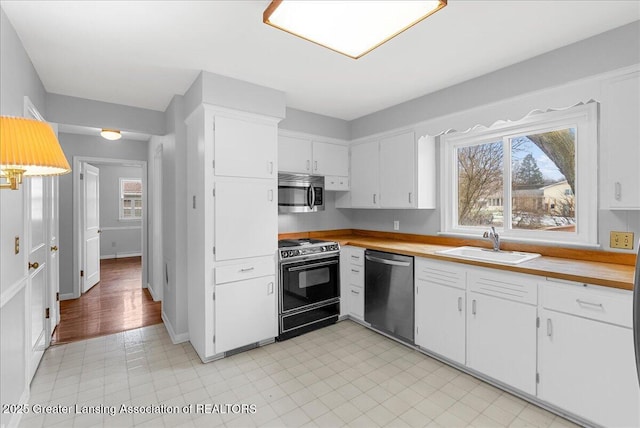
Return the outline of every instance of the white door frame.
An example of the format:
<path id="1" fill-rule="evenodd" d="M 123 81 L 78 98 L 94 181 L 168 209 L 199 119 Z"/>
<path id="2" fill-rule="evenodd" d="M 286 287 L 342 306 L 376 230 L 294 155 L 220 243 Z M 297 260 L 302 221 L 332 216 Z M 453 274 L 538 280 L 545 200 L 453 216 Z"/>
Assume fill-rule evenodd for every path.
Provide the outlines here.
<path id="1" fill-rule="evenodd" d="M 151 221 L 150 240 L 152 244 L 151 252 L 152 256 L 152 260 L 150 260 L 151 272 L 149 272 L 149 281 L 151 294 L 155 301 L 163 301 L 164 277 L 164 266 L 162 226 L 163 224 L 162 212 L 163 200 L 163 172 L 162 168 L 163 156 L 163 147 L 160 143 L 155 151 L 153 159 L 152 196 L 152 200 Z"/>
<path id="2" fill-rule="evenodd" d="M 131 166 L 133 165 L 142 167 L 143 206 L 142 229 L 142 288 L 147 288 L 148 279 L 147 240 L 148 233 L 147 229 L 148 225 L 147 223 L 149 207 L 147 203 L 147 161 L 81 156 L 74 156 L 73 159 L 73 267 L 73 298 L 79 298 L 81 295 L 81 279 L 80 275 L 82 254 L 82 208 L 81 199 L 82 186 L 80 181 L 81 165 L 84 162 L 95 164 L 126 165 Z"/>

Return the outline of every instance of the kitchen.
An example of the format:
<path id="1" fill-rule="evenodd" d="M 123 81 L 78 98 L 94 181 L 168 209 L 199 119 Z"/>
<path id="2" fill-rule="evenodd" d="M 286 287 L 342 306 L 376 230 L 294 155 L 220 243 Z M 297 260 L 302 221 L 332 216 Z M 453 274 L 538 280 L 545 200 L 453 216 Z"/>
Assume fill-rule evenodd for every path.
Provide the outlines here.
<path id="1" fill-rule="evenodd" d="M 220 217 L 230 222 L 226 237 L 220 233 L 213 234 L 212 225 L 204 220 L 220 207 L 222 198 L 231 198 L 233 207 L 246 207 L 245 213 L 257 208 L 251 201 L 233 199 L 243 181 L 230 178 L 239 174 L 223 171 L 224 165 L 216 164 L 215 178 L 210 161 L 220 162 L 225 153 L 210 153 L 206 144 L 200 157 L 200 145 L 212 138 L 213 120 L 216 116 L 215 134 L 224 131 L 224 120 L 217 120 L 217 116 L 233 119 L 225 125 L 233 126 L 234 121 L 251 121 L 258 127 L 268 127 L 270 138 L 279 145 L 281 137 L 353 148 L 394 138 L 410 132 L 427 147 L 429 139 L 451 129 L 463 131 L 481 125 L 489 127 L 499 120 L 519 121 L 534 110 L 550 113 L 549 109 L 564 109 L 582 102 L 588 110 L 590 100 L 602 101 L 604 95 L 603 84 L 637 71 L 637 15 L 635 22 L 598 37 L 561 48 L 553 53 L 528 60 L 426 96 L 350 122 L 287 107 L 282 92 L 205 72 L 195 76 L 195 84 L 184 95 L 172 99 L 166 114 L 152 116 L 144 125 L 162 138 L 167 168 L 165 201 L 168 211 L 165 239 L 169 244 L 166 252 L 168 284 L 163 303 L 167 327 L 173 340 L 179 342 L 189 339 L 198 349 L 199 331 L 206 325 L 212 328 L 213 322 L 198 323 L 197 317 L 212 317 L 213 313 L 195 308 L 213 303 L 213 296 L 190 286 L 201 276 L 204 284 L 214 284 L 214 277 L 204 258 L 212 253 L 213 240 L 236 241 L 229 247 L 218 247 L 217 256 L 237 260 L 240 253 L 249 258 L 260 257 L 264 250 L 246 242 L 259 243 L 268 223 L 271 235 L 343 230 L 393 232 L 397 221 L 398 233 L 435 236 L 442 230 L 441 189 L 433 183 L 435 208 L 395 209 L 363 206 L 374 198 L 367 196 L 352 208 L 336 208 L 349 203 L 343 198 L 350 193 L 343 190 L 325 190 L 325 210 L 319 213 L 278 215 L 272 211 L 253 225 L 245 220 L 246 230 L 238 230 L 232 218 Z M 617 180 L 607 181 L 616 165 L 634 165 L 632 142 L 623 150 L 612 150 L 603 135 L 596 149 L 602 174 L 592 174 L 601 189 L 595 239 L 609 253 L 609 231 L 634 231 L 636 238 L 640 232 L 637 212 L 630 208 L 614 208 Z M 45 94 L 41 87 L 35 89 L 3 72 L 3 114 L 22 115 L 22 97 L 28 94 L 40 106 L 46 105 L 47 119 L 62 123 L 77 123 L 83 120 L 79 106 L 84 105 L 88 111 L 114 114 L 131 129 L 141 129 L 140 123 L 131 125 L 132 119 L 118 116 L 113 105 L 85 102 L 58 93 Z M 247 182 L 265 184 L 264 191 L 276 190 L 276 174 L 266 178 L 254 177 L 257 172 L 279 171 L 276 159 L 267 171 L 262 163 L 247 167 Z M 3 66 L 22 64 L 25 71 L 19 76 L 29 76 L 36 72 L 24 52 L 13 61 L 2 61 Z M 8 205 L 20 205 L 21 197 L 2 192 L 3 224 L 12 214 L 5 215 Z M 444 177 L 440 158 L 431 157 L 436 169 L 424 168 L 439 181 Z M 3 56 L 22 48 L 18 36 L 3 33 L 3 44 L 14 39 L 17 47 L 2 50 Z M 3 2 L 3 31 L 11 25 L 4 12 L 13 6 Z M 247 96 L 232 100 L 225 91 L 229 88 Z M 550 67 L 564 72 L 548 75 L 540 72 Z M 167 121 L 166 127 L 159 131 L 156 120 Z M 23 391 L 25 382 L 18 379 L 16 391 Z M 11 313 L 3 297 L 3 315 Z M 424 22 L 437 19 L 446 8 Z M 385 192 L 380 188 L 381 203 L 385 203 Z M 615 253 L 633 257 L 633 251 Z M 152 138 L 149 151 L 160 139 Z M 214 179 L 217 205 L 213 205 Z M 207 356 L 217 354 L 212 350 L 203 352 Z M 353 156 L 349 164 L 353 179 Z M 374 183 L 372 179 L 365 177 L 364 183 Z M 622 196 L 628 196 L 623 182 Z M 376 146 L 375 154 L 381 153 L 381 146 Z M 184 292 L 188 277 L 189 293 Z M 469 245 L 482 245 L 479 239 Z M 505 246 L 512 243 L 505 237 Z M 381 180 L 377 186 L 388 184 Z"/>

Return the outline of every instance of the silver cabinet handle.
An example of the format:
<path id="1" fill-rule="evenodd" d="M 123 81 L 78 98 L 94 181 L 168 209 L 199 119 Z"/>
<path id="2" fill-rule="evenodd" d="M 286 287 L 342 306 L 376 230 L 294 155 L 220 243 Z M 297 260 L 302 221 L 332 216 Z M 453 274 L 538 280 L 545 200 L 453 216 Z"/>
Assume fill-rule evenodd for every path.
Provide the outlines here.
<path id="1" fill-rule="evenodd" d="M 242 268 L 241 267 L 240 272 L 249 272 L 254 270 L 256 268 L 252 267 L 248 267 L 250 268 Z"/>
<path id="2" fill-rule="evenodd" d="M 274 290 L 274 284 L 273 282 L 269 282 L 268 285 L 268 290 L 267 288 L 268 293 L 267 293 L 268 295 L 273 294 Z"/>
<path id="3" fill-rule="evenodd" d="M 274 166 L 272 161 L 270 161 L 268 162 L 269 174 L 271 174 L 272 176 L 273 172 L 273 166 Z"/>
<path id="4" fill-rule="evenodd" d="M 476 301 L 474 298 L 472 301 L 472 314 L 475 315 L 476 315 Z"/>
<path id="5" fill-rule="evenodd" d="M 615 182 L 614 191 L 615 199 L 619 201 L 621 200 L 621 183 L 619 182 Z"/>
<path id="6" fill-rule="evenodd" d="M 357 295 L 361 293 L 360 292 L 352 289 L 351 292 L 352 293 Z"/>
<path id="7" fill-rule="evenodd" d="M 408 195 L 408 201 L 411 205 L 412 201 L 412 192 L 409 192 Z"/>
<path id="8" fill-rule="evenodd" d="M 310 169 L 310 160 L 306 160 L 306 170 L 309 171 Z"/>
<path id="9" fill-rule="evenodd" d="M 314 170 L 317 171 L 318 169 L 318 161 L 314 161 Z"/>
<path id="10" fill-rule="evenodd" d="M 547 336 L 550 337 L 552 336 L 553 332 L 552 320 L 549 317 L 547 320 Z"/>
<path id="11" fill-rule="evenodd" d="M 360 256 L 352 255 L 351 254 L 351 258 L 354 259 L 359 260 L 360 258 Z"/>
<path id="12" fill-rule="evenodd" d="M 369 261 L 387 265 L 399 266 L 406 267 L 410 266 L 411 262 L 405 262 L 392 260 L 384 259 L 367 255 L 364 257 Z"/>
<path id="13" fill-rule="evenodd" d="M 580 300 L 582 299 L 576 299 L 576 302 L 580 305 L 585 305 L 594 307 L 598 307 L 602 309 L 604 309 L 603 304 L 601 303 L 596 303 Z"/>
<path id="14" fill-rule="evenodd" d="M 374 192 L 373 197 L 373 204 L 376 204 L 376 195 Z"/>
<path id="15" fill-rule="evenodd" d="M 462 297 L 458 297 L 458 311 L 461 312 L 462 312 Z"/>
<path id="16" fill-rule="evenodd" d="M 273 201 L 274 197 L 274 192 L 271 188 L 268 192 L 268 199 L 271 203 Z"/>
<path id="17" fill-rule="evenodd" d="M 360 271 L 356 269 L 351 269 L 351 271 L 355 273 L 359 273 Z"/>

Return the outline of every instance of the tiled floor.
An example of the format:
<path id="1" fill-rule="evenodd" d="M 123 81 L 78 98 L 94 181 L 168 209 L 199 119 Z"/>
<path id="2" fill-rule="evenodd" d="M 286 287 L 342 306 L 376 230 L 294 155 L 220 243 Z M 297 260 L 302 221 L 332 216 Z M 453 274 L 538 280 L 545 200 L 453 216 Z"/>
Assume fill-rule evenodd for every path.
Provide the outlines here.
<path id="1" fill-rule="evenodd" d="M 32 384 L 30 405 L 93 406 L 99 410 L 114 406 L 116 415 L 102 414 L 29 414 L 22 419 L 21 427 L 145 426 L 150 427 L 200 426 L 251 427 L 341 427 L 420 427 L 425 426 L 458 427 L 470 426 L 485 427 L 515 426 L 560 427 L 574 426 L 569 422 L 367 329 L 351 321 L 343 322 L 284 342 L 276 343 L 207 364 L 202 363 L 189 343 L 173 346 L 162 324 L 54 347 L 46 352 Z M 179 414 L 118 414 L 122 404 L 133 406 L 178 406 Z M 218 405 L 218 411 L 198 412 L 197 403 Z M 255 407 L 255 412 L 236 413 L 242 404 Z M 182 408 L 193 404 L 190 412 L 182 413 Z"/>

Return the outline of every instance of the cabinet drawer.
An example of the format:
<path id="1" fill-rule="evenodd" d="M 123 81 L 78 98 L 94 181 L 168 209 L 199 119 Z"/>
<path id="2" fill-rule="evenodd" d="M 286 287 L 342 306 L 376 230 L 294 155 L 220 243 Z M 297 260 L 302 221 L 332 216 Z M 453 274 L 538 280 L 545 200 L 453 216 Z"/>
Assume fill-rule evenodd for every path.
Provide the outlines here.
<path id="1" fill-rule="evenodd" d="M 340 191 L 349 191 L 349 181 L 348 177 L 338 176 L 325 176 L 325 190 Z"/>
<path id="2" fill-rule="evenodd" d="M 561 283 L 550 281 L 543 283 L 541 299 L 544 308 L 557 311 L 631 328 L 632 324 L 632 293 L 626 290 L 610 289 L 593 285 Z"/>
<path id="3" fill-rule="evenodd" d="M 415 261 L 415 276 L 416 280 L 423 280 L 429 283 L 462 289 L 466 288 L 465 279 L 466 281 L 466 273 L 462 266 L 453 263 L 441 262 L 436 262 L 424 259 L 416 258 Z"/>
<path id="4" fill-rule="evenodd" d="M 364 250 L 360 249 L 355 249 L 353 248 L 349 250 L 349 255 L 348 262 L 353 265 L 358 266 L 364 266 Z"/>
<path id="5" fill-rule="evenodd" d="M 257 259 L 240 263 L 215 267 L 215 280 L 216 284 L 220 284 L 254 278 L 271 275 L 275 275 L 275 264 L 272 258 Z"/>
<path id="6" fill-rule="evenodd" d="M 347 277 L 348 279 L 348 284 L 357 286 L 362 287 L 364 286 L 364 267 L 358 265 L 350 264 L 348 267 Z"/>
<path id="7" fill-rule="evenodd" d="M 363 319 L 364 315 L 364 288 L 351 285 L 348 288 L 348 294 L 347 299 L 349 303 L 349 314 L 359 319 Z"/>
<path id="8" fill-rule="evenodd" d="M 469 290 L 479 293 L 518 302 L 530 304 L 537 304 L 537 282 L 540 278 L 529 275 L 517 273 L 504 273 L 489 269 L 468 269 L 468 282 Z"/>

